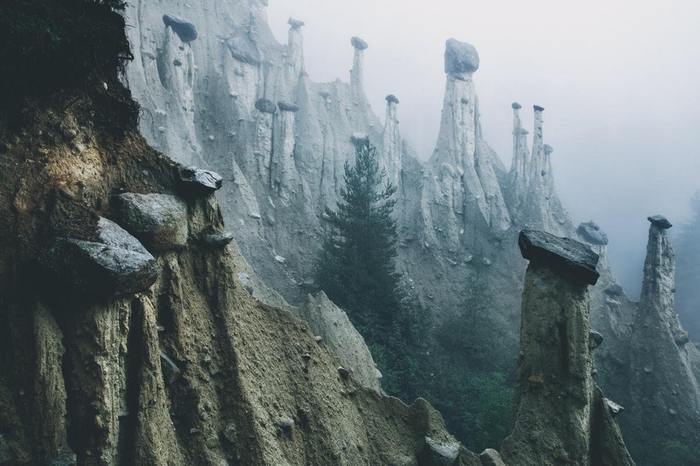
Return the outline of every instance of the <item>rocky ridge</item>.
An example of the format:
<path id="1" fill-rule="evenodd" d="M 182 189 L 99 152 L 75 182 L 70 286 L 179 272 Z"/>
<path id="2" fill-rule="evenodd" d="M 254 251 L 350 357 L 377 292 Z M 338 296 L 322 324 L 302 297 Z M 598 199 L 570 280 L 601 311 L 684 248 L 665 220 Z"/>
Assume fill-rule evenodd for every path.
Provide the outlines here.
<path id="1" fill-rule="evenodd" d="M 282 300 L 269 290 L 255 291 L 255 277 L 244 277 L 247 269 L 227 231 L 210 182 L 217 174 L 204 175 L 193 190 L 192 168 L 182 167 L 148 147 L 128 124 L 113 136 L 90 120 L 97 110 L 108 112 L 128 95 L 119 92 L 119 83 L 109 82 L 117 92 L 97 99 L 88 94 L 57 96 L 56 107 L 33 108 L 34 120 L 13 138 L 11 130 L 1 127 L 4 152 L 0 180 L 0 241 L 16 246 L 0 253 L 0 323 L 4 333 L 0 345 L 0 462 L 10 464 L 235 464 L 246 465 L 357 464 L 478 466 L 504 463 L 496 450 L 485 450 L 478 458 L 447 433 L 440 414 L 421 398 L 410 405 L 379 393 L 376 373 L 363 372 L 371 363 L 370 353 L 346 353 L 363 345 L 359 334 L 347 333 L 348 318 L 322 294 L 309 298 L 300 313 L 319 327 L 312 328 L 287 309 L 271 306 L 250 295 L 258 293 L 267 301 Z M 89 248 L 57 253 L 53 245 L 69 241 L 75 245 L 96 244 L 101 253 Z M 600 438 L 619 447 L 614 421 L 609 421 Z M 524 325 L 537 327 L 542 323 L 525 315 Z M 99 279 L 100 288 L 85 282 Z M 74 105 L 66 112 L 65 98 Z M 535 459 L 541 448 L 533 443 Z M 93 275 L 95 268 L 110 273 Z M 343 357 L 349 366 L 337 366 Z"/>
<path id="2" fill-rule="evenodd" d="M 370 44 L 360 38 L 351 39 L 353 57 L 350 82 L 314 83 L 304 70 L 303 39 L 304 21 L 290 18 L 287 44 L 277 44 L 266 23 L 263 0 L 240 0 L 224 3 L 207 0 L 195 6 L 137 1 L 128 6 L 126 15 L 135 58 L 126 75 L 127 84 L 143 109 L 140 128 L 148 141 L 180 162 L 212 167 L 228 181 L 218 193 L 224 215 L 246 259 L 259 277 L 292 304 L 301 305 L 309 290 L 313 290 L 313 252 L 323 233 L 323 210 L 334 205 L 342 184 L 342 165 L 353 157 L 353 139 L 368 139 L 379 147 L 380 162 L 398 189 L 397 217 L 400 233 L 398 268 L 405 276 L 405 287 L 419 310 L 436 309 L 438 320 L 460 314 L 475 295 L 465 284 L 479 281 L 489 298 L 490 312 L 482 318 L 487 322 L 472 332 L 501 342 L 498 348 L 485 348 L 494 364 L 507 370 L 515 361 L 518 345 L 520 294 L 501 291 L 520 289 L 525 265 L 514 245 L 520 228 L 533 228 L 586 241 L 600 255 L 598 284 L 591 289 L 591 323 L 605 340 L 595 354 L 600 384 L 617 399 L 625 400 L 624 361 L 637 308 L 616 283 L 606 261 L 606 240 L 601 229 L 585 223 L 577 231 L 556 195 L 551 164 L 553 149 L 544 142 L 544 107 L 533 106 L 535 119 L 531 149 L 520 119 L 521 104 L 514 103 L 513 160 L 509 171 L 482 137 L 474 77 L 480 62 L 474 47 L 451 39 L 446 45 L 445 61 L 446 84 L 438 143 L 430 160 L 423 164 L 401 136 L 398 115 L 401 107 L 396 96 L 388 95 L 384 125 L 372 112 L 363 91 L 364 54 L 371 53 Z M 197 40 L 183 42 L 162 19 L 163 14 L 176 15 L 197 26 Z M 182 77 L 172 80 L 190 57 L 193 64 Z M 168 58 L 181 53 L 184 58 Z"/>
<path id="3" fill-rule="evenodd" d="M 118 115 L 129 96 L 115 79 L 94 83 L 88 91 L 60 92 L 49 101 L 26 108 L 20 130 L 0 124 L 1 163 L 0 180 L 0 240 L 11 247 L 0 252 L 0 464 L 68 464 L 91 465 L 126 464 L 238 464 L 242 465 L 329 464 L 441 464 L 448 445 L 451 464 L 478 465 L 478 458 L 463 448 L 446 431 L 439 414 L 422 399 L 410 405 L 363 386 L 363 372 L 340 367 L 330 347 L 335 337 L 329 330 L 319 340 L 309 325 L 286 310 L 266 305 L 250 296 L 239 273 L 235 250 L 209 182 L 216 176 L 200 177 L 194 190 L 191 172 L 150 148 L 132 126 L 135 119 L 112 119 L 121 126 L 99 127 L 93 115 Z M 325 305 L 318 296 L 314 305 Z"/>

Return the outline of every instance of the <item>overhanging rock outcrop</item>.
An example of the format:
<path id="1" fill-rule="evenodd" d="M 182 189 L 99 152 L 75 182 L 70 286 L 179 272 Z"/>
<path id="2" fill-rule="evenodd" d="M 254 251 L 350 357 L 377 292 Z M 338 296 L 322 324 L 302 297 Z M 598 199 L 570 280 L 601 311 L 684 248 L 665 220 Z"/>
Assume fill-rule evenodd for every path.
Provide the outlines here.
<path id="1" fill-rule="evenodd" d="M 587 287 L 596 283 L 599 275 L 595 270 L 599 257 L 585 245 L 572 240 L 537 231 L 522 231 L 519 242 L 523 256 L 530 261 L 525 278 L 521 322 L 521 351 L 518 366 L 518 383 L 514 429 L 503 445 L 503 458 L 506 463 L 520 466 L 533 465 L 630 465 L 634 464 L 622 440 L 621 434 L 592 376 L 593 366 L 590 345 L 590 300 Z"/>
<path id="2" fill-rule="evenodd" d="M 48 254 L 49 268 L 52 272 L 55 280 L 72 288 L 72 292 L 85 295 L 114 296 L 129 294 L 148 289 L 155 281 L 157 277 L 156 260 L 137 239 L 113 222 L 105 218 L 100 218 L 97 225 L 97 241 L 88 241 L 70 238 L 58 238 Z"/>

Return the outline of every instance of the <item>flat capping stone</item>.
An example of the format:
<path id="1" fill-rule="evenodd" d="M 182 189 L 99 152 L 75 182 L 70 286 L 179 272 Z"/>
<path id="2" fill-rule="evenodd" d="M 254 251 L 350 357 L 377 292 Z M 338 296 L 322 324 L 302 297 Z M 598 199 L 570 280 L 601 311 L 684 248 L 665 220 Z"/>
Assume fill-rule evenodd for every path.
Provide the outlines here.
<path id="1" fill-rule="evenodd" d="M 535 230 L 521 230 L 518 242 L 523 257 L 531 262 L 550 267 L 565 276 L 569 279 L 579 283 L 594 285 L 600 277 L 596 269 L 600 257 L 591 248 L 584 244 L 569 238 L 558 237 L 546 232 Z"/>
<path id="2" fill-rule="evenodd" d="M 305 25 L 305 21 L 300 20 L 290 17 L 288 20 L 288 25 L 293 29 L 299 29 Z"/>
<path id="3" fill-rule="evenodd" d="M 276 111 L 276 106 L 270 99 L 262 98 L 257 100 L 255 104 L 255 108 L 259 111 L 265 113 L 274 114 Z"/>
<path id="4" fill-rule="evenodd" d="M 162 18 L 164 25 L 171 28 L 179 37 L 181 41 L 187 43 L 196 40 L 198 36 L 197 30 L 194 24 L 181 18 L 173 15 L 165 14 Z"/>
<path id="5" fill-rule="evenodd" d="M 535 112 L 541 112 L 545 110 L 544 107 L 538 105 L 534 105 L 533 108 Z"/>
<path id="6" fill-rule="evenodd" d="M 298 111 L 299 110 L 299 106 L 295 104 L 287 102 L 281 101 L 279 103 L 278 101 L 278 106 L 281 111 L 293 112 L 293 113 Z"/>
<path id="7" fill-rule="evenodd" d="M 672 226 L 671 222 L 665 217 L 661 215 L 657 214 L 652 216 L 647 217 L 647 220 L 653 225 L 661 229 L 670 229 Z"/>
<path id="8" fill-rule="evenodd" d="M 386 96 L 385 99 L 387 102 L 392 103 L 398 104 L 399 103 L 399 99 L 393 94 L 390 94 Z"/>
<path id="9" fill-rule="evenodd" d="M 513 102 L 511 106 L 512 106 L 512 109 L 517 110 L 522 108 L 522 105 L 517 102 Z"/>
<path id="10" fill-rule="evenodd" d="M 365 50 L 369 47 L 368 46 L 367 42 L 359 37 L 355 36 L 354 35 L 351 39 L 351 44 L 355 49 L 360 50 Z"/>

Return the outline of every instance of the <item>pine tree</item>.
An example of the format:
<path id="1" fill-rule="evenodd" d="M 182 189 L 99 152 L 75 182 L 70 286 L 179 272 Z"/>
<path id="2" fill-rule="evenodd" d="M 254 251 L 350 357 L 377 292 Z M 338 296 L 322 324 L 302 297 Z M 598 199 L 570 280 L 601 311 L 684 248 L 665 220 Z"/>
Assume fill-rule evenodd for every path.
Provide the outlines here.
<path id="1" fill-rule="evenodd" d="M 399 286 L 400 277 L 395 270 L 397 234 L 395 221 L 391 216 L 396 203 L 394 196 L 397 188 L 385 180 L 385 172 L 379 168 L 375 149 L 367 140 L 356 144 L 356 156 L 354 165 L 346 162 L 344 177 L 345 185 L 340 194 L 341 199 L 336 210 L 327 209 L 325 215 L 329 226 L 317 268 L 317 282 L 330 298 L 347 311 L 352 321 L 368 340 L 372 341 L 388 331 L 400 311 L 401 297 Z"/>
<path id="2" fill-rule="evenodd" d="M 346 163 L 344 176 L 345 188 L 341 190 L 340 197 L 336 210 L 326 209 L 325 216 L 328 222 L 327 236 L 317 263 L 317 282 L 330 298 L 347 312 L 350 319 L 366 340 L 374 358 L 383 374 L 382 385 L 386 392 L 408 400 L 424 395 L 427 345 L 424 336 L 428 333 L 427 314 L 418 310 L 411 310 L 405 294 L 400 287 L 401 277 L 395 270 L 396 247 L 398 238 L 396 223 L 392 217 L 395 204 L 396 187 L 386 181 L 386 175 L 379 167 L 375 148 L 366 141 L 356 144 L 355 164 Z"/>

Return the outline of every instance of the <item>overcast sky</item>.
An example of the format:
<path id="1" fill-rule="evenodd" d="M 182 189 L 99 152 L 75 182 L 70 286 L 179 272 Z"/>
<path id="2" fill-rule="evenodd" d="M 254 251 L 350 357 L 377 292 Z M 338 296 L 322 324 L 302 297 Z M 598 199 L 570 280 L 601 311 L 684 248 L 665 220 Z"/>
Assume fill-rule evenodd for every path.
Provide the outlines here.
<path id="1" fill-rule="evenodd" d="M 349 37 L 359 35 L 370 44 L 366 54 L 366 88 L 374 110 L 383 119 L 385 94 L 394 93 L 400 98 L 401 131 L 425 159 L 431 154 L 437 137 L 444 86 L 443 59 L 444 42 L 449 36 L 474 44 L 479 52 L 482 65 L 475 78 L 485 136 L 508 166 L 511 158 L 512 100 L 524 105 L 527 126 L 531 124 L 531 105 L 545 106 L 545 141 L 554 147 L 553 161 L 558 192 L 576 222 L 595 219 L 610 236 L 610 257 L 616 274 L 629 292 L 638 293 L 649 214 L 664 213 L 675 223 L 683 222 L 691 194 L 700 187 L 700 0 L 525 0 L 269 0 L 268 13 L 271 27 L 280 41 L 286 41 L 287 19 L 291 16 L 304 20 L 306 69 L 315 81 L 348 80 L 352 57 Z"/>

